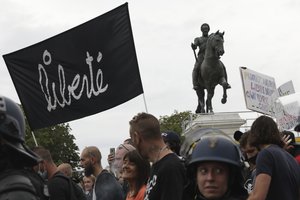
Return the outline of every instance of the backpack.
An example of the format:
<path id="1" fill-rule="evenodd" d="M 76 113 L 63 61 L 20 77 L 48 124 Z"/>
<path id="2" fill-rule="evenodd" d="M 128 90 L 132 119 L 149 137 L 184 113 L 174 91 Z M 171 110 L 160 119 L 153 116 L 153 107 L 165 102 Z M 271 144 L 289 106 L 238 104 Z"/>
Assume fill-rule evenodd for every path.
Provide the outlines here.
<path id="1" fill-rule="evenodd" d="M 83 191 L 71 178 L 66 176 L 61 173 L 57 173 L 56 175 L 55 173 L 55 177 L 59 177 L 63 178 L 67 180 L 69 184 L 69 191 L 70 191 L 69 195 L 69 199 L 72 200 L 87 200 L 86 196 Z"/>
<path id="2" fill-rule="evenodd" d="M 49 200 L 49 195 L 47 185 L 46 185 L 44 180 L 37 173 L 27 170 L 24 169 L 20 170 L 8 170 L 3 172 L 0 176 L 0 200 L 4 197 L 4 199 L 26 199 L 45 200 Z"/>

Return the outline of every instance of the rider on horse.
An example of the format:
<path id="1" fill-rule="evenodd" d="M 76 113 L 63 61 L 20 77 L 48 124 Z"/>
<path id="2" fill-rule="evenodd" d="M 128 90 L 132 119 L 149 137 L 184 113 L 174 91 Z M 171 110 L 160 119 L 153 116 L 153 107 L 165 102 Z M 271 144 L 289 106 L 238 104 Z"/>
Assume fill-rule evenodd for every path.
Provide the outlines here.
<path id="1" fill-rule="evenodd" d="M 197 37 L 194 39 L 194 43 L 191 43 L 191 46 L 194 51 L 196 61 L 194 67 L 192 74 L 193 85 L 193 89 L 196 90 L 198 89 L 199 85 L 199 78 L 201 77 L 200 68 L 201 65 L 204 59 L 205 52 L 206 46 L 207 41 L 209 37 L 208 32 L 209 34 L 210 29 L 209 25 L 207 23 L 203 23 L 205 24 L 202 24 L 200 30 L 201 28 L 202 35 L 201 37 Z M 225 66 L 224 67 L 224 71 L 226 82 L 227 80 L 227 74 Z M 196 54 L 195 51 L 197 48 L 198 46 L 199 48 L 198 55 L 196 58 Z M 227 85 L 227 89 L 231 88 L 231 87 L 228 83 Z"/>

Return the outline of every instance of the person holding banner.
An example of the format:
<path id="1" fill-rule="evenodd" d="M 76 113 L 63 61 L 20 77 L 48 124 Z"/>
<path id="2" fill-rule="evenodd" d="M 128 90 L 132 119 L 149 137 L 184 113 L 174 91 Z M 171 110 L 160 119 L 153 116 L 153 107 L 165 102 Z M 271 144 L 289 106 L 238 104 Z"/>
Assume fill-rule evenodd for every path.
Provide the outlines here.
<path id="1" fill-rule="evenodd" d="M 287 151 L 283 149 L 284 144 L 277 126 L 273 119 L 267 116 L 260 116 L 252 124 L 249 137 L 249 144 L 256 147 L 260 150 L 256 160 L 256 178 L 253 191 L 250 194 L 248 200 L 265 199 L 269 200 L 280 199 L 296 200 L 300 198 L 300 169 L 299 165 L 293 157 Z"/>

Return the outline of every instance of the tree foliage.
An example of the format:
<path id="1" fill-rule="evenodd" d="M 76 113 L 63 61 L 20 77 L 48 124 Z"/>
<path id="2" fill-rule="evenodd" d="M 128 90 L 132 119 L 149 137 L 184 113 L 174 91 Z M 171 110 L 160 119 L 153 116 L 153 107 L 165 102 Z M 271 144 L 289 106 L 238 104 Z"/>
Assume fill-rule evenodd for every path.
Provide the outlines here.
<path id="1" fill-rule="evenodd" d="M 78 167 L 79 161 L 79 150 L 78 146 L 74 143 L 75 137 L 70 133 L 71 129 L 68 123 L 61 124 L 45 128 L 34 131 L 34 135 L 38 144 L 38 146 L 42 146 L 49 150 L 55 163 L 58 165 L 64 162 L 71 164 L 73 168 Z M 36 146 L 31 130 L 27 122 L 26 123 L 26 136 L 25 140 L 27 145 L 31 148 Z"/>
<path id="2" fill-rule="evenodd" d="M 182 133 L 184 128 L 184 123 L 189 120 L 195 118 L 196 114 L 194 114 L 190 111 L 179 112 L 176 110 L 175 109 L 174 113 L 169 116 L 168 115 L 162 116 L 161 115 L 159 119 L 161 130 L 162 132 L 167 131 L 174 131 L 182 137 Z"/>

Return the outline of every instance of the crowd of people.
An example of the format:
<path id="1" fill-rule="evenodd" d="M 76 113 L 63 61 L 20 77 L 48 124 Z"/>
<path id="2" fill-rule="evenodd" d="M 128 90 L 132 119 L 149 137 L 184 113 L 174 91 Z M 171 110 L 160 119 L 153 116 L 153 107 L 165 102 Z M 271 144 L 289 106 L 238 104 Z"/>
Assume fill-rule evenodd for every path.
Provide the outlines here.
<path id="1" fill-rule="evenodd" d="M 95 146 L 89 146 L 83 149 L 80 155 L 80 165 L 84 170 L 84 176 L 81 184 L 75 184 L 72 179 L 72 166 L 68 163 L 57 164 L 53 161 L 50 150 L 40 146 L 29 149 L 25 144 L 25 125 L 24 116 L 19 106 L 8 98 L 0 96 L 0 200 L 21 199 L 43 199 L 66 200 L 73 199 L 104 200 L 245 200 L 265 199 L 270 200 L 282 199 L 291 200 L 300 199 L 300 168 L 294 148 L 295 138 L 288 133 L 279 131 L 277 124 L 272 118 L 264 115 L 257 118 L 253 123 L 250 130 L 240 134 L 236 141 L 232 138 L 220 134 L 204 135 L 194 146 L 189 159 L 184 159 L 179 150 L 181 141 L 179 135 L 173 131 L 161 132 L 158 118 L 148 113 L 140 113 L 134 116 L 129 122 L 129 138 L 117 147 L 107 158 L 110 167 L 104 168 L 101 163 L 102 157 L 100 149 Z"/>

